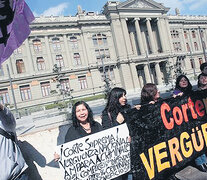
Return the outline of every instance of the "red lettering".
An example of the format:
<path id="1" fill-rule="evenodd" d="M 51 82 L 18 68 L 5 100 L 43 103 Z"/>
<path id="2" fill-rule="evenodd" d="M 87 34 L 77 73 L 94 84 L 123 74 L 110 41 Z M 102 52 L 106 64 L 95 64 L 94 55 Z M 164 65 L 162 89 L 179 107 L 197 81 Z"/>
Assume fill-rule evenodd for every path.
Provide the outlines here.
<path id="1" fill-rule="evenodd" d="M 169 130 L 173 128 L 174 126 L 174 119 L 172 118 L 170 118 L 170 122 L 169 123 L 166 117 L 165 111 L 169 112 L 171 110 L 170 106 L 166 103 L 163 103 L 161 106 L 161 115 L 163 123 L 167 130 L 168 128 Z"/>
<path id="2" fill-rule="evenodd" d="M 175 121 L 177 125 L 181 125 L 183 121 L 183 117 L 182 112 L 180 108 L 176 106 L 176 107 L 173 108 L 173 116 Z"/>
<path id="3" fill-rule="evenodd" d="M 195 108 L 199 116 L 201 117 L 205 115 L 204 105 L 202 101 L 198 100 L 195 102 Z"/>

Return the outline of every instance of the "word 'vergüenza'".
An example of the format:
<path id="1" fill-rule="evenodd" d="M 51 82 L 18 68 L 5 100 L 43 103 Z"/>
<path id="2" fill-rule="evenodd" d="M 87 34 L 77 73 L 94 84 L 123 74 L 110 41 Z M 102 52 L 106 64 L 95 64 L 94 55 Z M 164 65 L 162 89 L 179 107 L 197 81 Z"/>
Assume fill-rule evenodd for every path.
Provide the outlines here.
<path id="1" fill-rule="evenodd" d="M 176 166 L 180 162 L 187 158 L 189 158 L 195 153 L 199 152 L 203 150 L 207 147 L 207 125 L 206 121 L 199 126 L 197 126 L 191 129 L 190 133 L 185 131 L 179 134 L 179 136 L 173 137 L 165 142 L 162 142 L 148 149 L 148 156 L 141 152 L 140 156 L 141 160 L 147 172 L 149 179 L 153 179 L 156 173 L 159 173 L 164 170 Z M 182 104 L 181 107 L 176 106 L 171 109 L 171 108 L 167 103 L 163 103 L 160 108 L 161 113 L 161 117 L 164 125 L 167 130 L 172 130 L 175 126 L 175 125 L 179 126 L 183 123 L 189 123 L 189 120 L 195 120 L 202 117 L 207 114 L 207 99 L 197 100 L 196 99 L 195 104 L 189 97 L 187 104 Z M 155 167 L 156 164 L 156 169 Z"/>

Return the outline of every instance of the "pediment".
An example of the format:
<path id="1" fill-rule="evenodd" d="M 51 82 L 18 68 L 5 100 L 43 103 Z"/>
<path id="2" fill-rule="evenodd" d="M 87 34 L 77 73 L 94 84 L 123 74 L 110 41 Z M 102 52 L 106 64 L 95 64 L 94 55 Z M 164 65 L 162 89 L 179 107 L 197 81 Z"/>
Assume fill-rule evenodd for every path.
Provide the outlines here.
<path id="1" fill-rule="evenodd" d="M 118 9 L 146 9 L 161 10 L 165 10 L 169 9 L 167 8 L 161 4 L 151 0 L 128 0 L 124 2 L 123 2 L 118 5 Z"/>

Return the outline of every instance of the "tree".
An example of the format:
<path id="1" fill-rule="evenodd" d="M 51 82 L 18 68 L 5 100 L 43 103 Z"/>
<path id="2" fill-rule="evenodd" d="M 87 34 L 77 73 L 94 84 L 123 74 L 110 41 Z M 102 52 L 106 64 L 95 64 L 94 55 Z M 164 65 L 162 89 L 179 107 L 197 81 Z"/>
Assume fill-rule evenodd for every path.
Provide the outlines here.
<path id="1" fill-rule="evenodd" d="M 53 73 L 55 73 L 56 74 L 54 78 L 52 78 L 54 82 L 57 82 L 56 87 L 56 89 L 58 89 L 60 95 L 62 96 L 64 104 L 63 106 L 67 106 L 66 105 L 65 99 L 67 98 L 69 101 L 68 107 L 71 108 L 72 106 L 72 98 L 73 98 L 71 94 L 73 90 L 66 86 L 64 89 L 61 84 L 65 76 L 65 72 L 64 74 L 61 70 L 61 67 L 58 67 L 56 63 L 53 68 Z M 59 93 L 55 90 L 51 90 L 51 93 Z"/>

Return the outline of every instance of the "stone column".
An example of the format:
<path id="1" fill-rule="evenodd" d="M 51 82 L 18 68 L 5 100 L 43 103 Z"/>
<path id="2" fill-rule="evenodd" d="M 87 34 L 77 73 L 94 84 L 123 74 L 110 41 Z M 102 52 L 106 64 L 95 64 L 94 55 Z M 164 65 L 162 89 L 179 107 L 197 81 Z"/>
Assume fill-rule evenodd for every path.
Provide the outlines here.
<path id="1" fill-rule="evenodd" d="M 145 64 L 144 67 L 144 71 L 146 79 L 147 84 L 148 83 L 151 83 L 150 72 L 147 64 Z"/>
<path id="2" fill-rule="evenodd" d="M 165 29 L 166 33 L 166 43 L 168 47 L 169 52 L 174 52 L 174 49 L 171 37 L 170 29 L 169 24 L 167 18 L 166 18 L 164 19 L 163 20 L 163 24 L 161 25 L 165 28 L 162 29 Z"/>
<path id="3" fill-rule="evenodd" d="M 65 49 L 66 53 L 67 63 L 68 66 L 71 70 L 71 67 L 73 67 L 72 62 L 72 58 L 70 56 L 68 42 L 68 40 L 65 33 L 63 36 Z"/>
<path id="4" fill-rule="evenodd" d="M 127 24 L 126 21 L 128 19 L 123 19 L 122 17 L 121 21 L 122 29 L 124 37 L 125 44 L 127 52 L 127 56 L 134 54 L 132 52 L 132 47 L 130 41 L 128 30 Z"/>
<path id="5" fill-rule="evenodd" d="M 31 63 L 33 70 L 34 71 L 38 70 L 37 69 L 37 64 L 36 62 L 35 64 L 36 60 L 33 60 L 31 52 L 29 43 L 28 39 L 28 37 L 25 41 L 26 50 L 27 56 L 29 60 Z M 32 73 L 31 70 L 30 73 Z"/>
<path id="6" fill-rule="evenodd" d="M 160 77 L 162 77 L 160 69 L 159 63 L 155 63 L 155 70 L 158 83 L 158 85 L 162 85 L 162 78 Z"/>
<path id="7" fill-rule="evenodd" d="M 137 55 L 138 54 L 137 51 L 135 40 L 134 33 L 132 32 L 130 32 L 130 37 L 132 45 L 132 50 L 134 55 Z"/>
<path id="8" fill-rule="evenodd" d="M 151 25 L 150 20 L 152 19 L 150 18 L 146 18 L 147 32 L 148 30 L 149 39 L 150 43 L 149 41 L 151 47 L 152 53 L 153 54 L 157 53 L 156 52 L 155 46 L 155 42 L 153 36 Z"/>
<path id="9" fill-rule="evenodd" d="M 55 64 L 53 60 L 49 45 L 49 43 L 48 36 L 45 36 L 45 41 L 46 49 L 48 56 L 48 60 L 45 61 L 48 61 L 49 66 L 48 70 L 52 70 L 53 69 L 53 65 Z"/>
<path id="10" fill-rule="evenodd" d="M 138 19 L 139 21 L 139 18 L 135 18 L 135 26 L 137 37 L 138 44 L 141 55 L 144 55 L 145 53 L 143 42 L 142 38 L 141 31 L 139 23 Z"/>
<path id="11" fill-rule="evenodd" d="M 183 51 L 187 52 L 186 41 L 184 36 L 184 32 L 183 29 L 180 29 L 179 33 L 180 32 L 181 43 L 182 51 Z"/>
<path id="12" fill-rule="evenodd" d="M 86 42 L 87 42 L 87 33 L 83 32 L 80 34 L 81 43 L 83 48 L 83 52 L 84 58 L 81 58 L 82 64 L 89 65 L 89 64 L 93 64 L 92 58 L 90 58 L 88 53 L 90 52 L 90 49 Z"/>
<path id="13" fill-rule="evenodd" d="M 161 23 L 160 19 L 157 18 L 157 24 L 159 36 L 161 44 L 162 52 L 166 52 L 166 47 L 164 37 L 165 39 L 164 35 Z"/>
<path id="14" fill-rule="evenodd" d="M 192 33 L 189 29 L 187 32 L 188 40 L 190 41 L 188 41 L 190 48 L 191 52 L 195 52 L 194 44 L 192 38 L 193 40 L 192 35 Z"/>
<path id="15" fill-rule="evenodd" d="M 134 89 L 136 89 L 140 88 L 139 79 L 138 80 L 138 75 L 135 63 L 131 62 L 130 65 L 131 72 L 134 86 Z"/>

